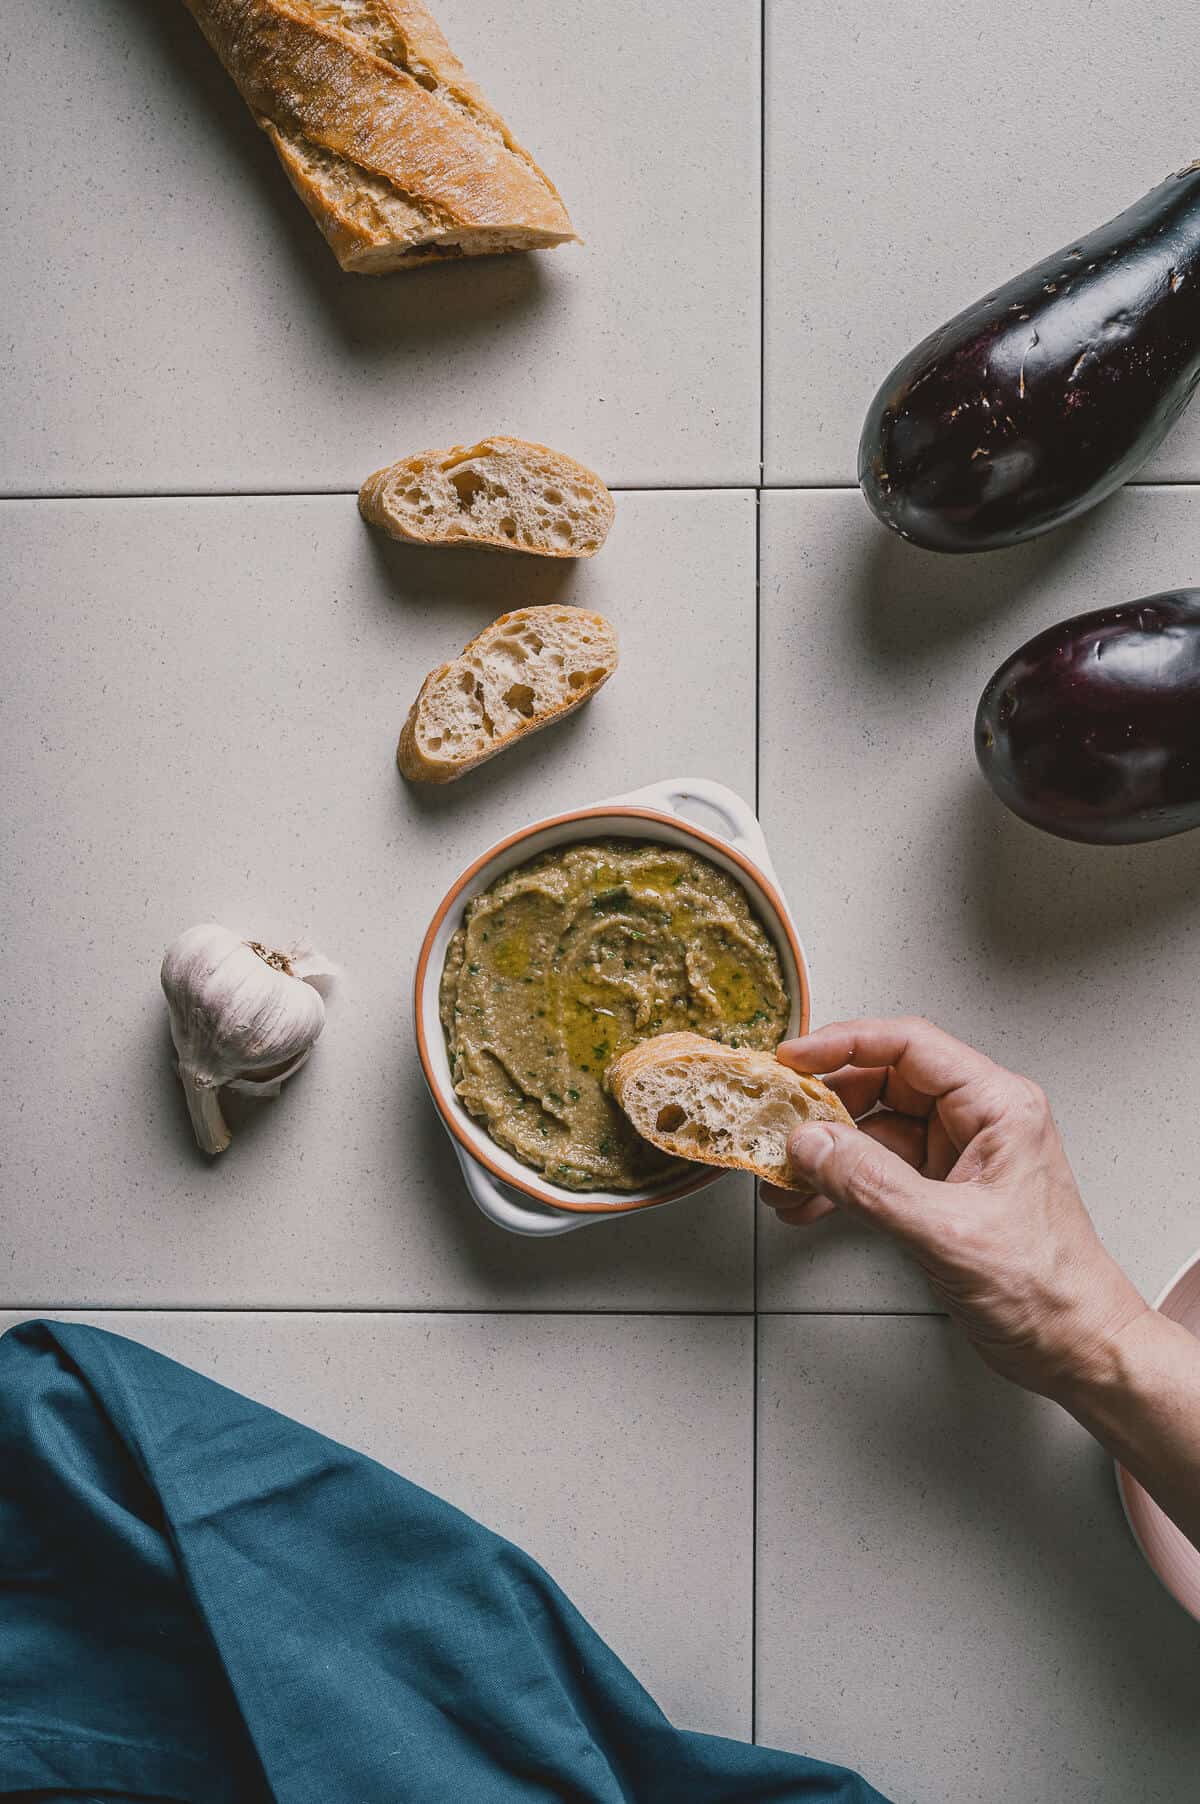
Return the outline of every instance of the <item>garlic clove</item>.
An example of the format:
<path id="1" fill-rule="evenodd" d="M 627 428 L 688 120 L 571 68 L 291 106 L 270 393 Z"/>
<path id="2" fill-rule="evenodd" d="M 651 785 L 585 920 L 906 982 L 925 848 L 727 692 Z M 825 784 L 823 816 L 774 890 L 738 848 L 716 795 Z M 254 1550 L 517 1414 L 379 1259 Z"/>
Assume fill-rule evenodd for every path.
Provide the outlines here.
<path id="1" fill-rule="evenodd" d="M 325 1021 L 325 1004 L 316 982 L 330 979 L 336 969 L 305 945 L 279 952 L 213 923 L 204 923 L 177 937 L 164 956 L 161 974 L 178 1061 L 177 1068 L 198 1143 L 210 1155 L 225 1150 L 231 1139 L 220 1108 L 219 1090 L 230 1087 L 262 1095 L 277 1095 L 282 1082 L 306 1061 Z"/>
<path id="2" fill-rule="evenodd" d="M 241 1093 L 267 1097 L 278 1096 L 283 1082 L 303 1066 L 311 1054 L 311 1046 L 284 1068 L 275 1070 L 259 1079 L 248 1077 L 235 1077 L 224 1087 Z"/>
<path id="3" fill-rule="evenodd" d="M 299 942 L 288 949 L 287 955 L 294 975 L 304 981 L 314 985 L 323 996 L 327 996 L 334 982 L 340 975 L 339 968 L 303 942 Z"/>

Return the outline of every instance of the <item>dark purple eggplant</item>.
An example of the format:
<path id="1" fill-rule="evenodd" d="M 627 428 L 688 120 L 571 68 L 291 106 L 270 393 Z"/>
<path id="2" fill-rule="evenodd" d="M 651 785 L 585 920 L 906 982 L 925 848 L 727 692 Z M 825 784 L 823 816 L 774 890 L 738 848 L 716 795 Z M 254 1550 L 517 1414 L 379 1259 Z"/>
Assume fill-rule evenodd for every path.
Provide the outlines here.
<path id="1" fill-rule="evenodd" d="M 884 524 L 922 547 L 947 552 L 971 552 L 1007 546 L 1046 532 L 1092 507 L 1135 473 L 1162 440 L 1200 381 L 1200 161 L 1164 181 L 1121 215 L 966 309 L 910 352 L 894 369 L 869 406 L 859 449 L 858 477 L 869 505 Z"/>
<path id="2" fill-rule="evenodd" d="M 983 691 L 975 721 L 975 752 L 986 779 L 1002 801 L 1027 822 L 1063 838 L 1097 844 L 1125 844 L 1157 839 L 1200 827 L 1200 588 L 1167 592 L 1065 621 L 1030 639 L 1001 666 Z"/>

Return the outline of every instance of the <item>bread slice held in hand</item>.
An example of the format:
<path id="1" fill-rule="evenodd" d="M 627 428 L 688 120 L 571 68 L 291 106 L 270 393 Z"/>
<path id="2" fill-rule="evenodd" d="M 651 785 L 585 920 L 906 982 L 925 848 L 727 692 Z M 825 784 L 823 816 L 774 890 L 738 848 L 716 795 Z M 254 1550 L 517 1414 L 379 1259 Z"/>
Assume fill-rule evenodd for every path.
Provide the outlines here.
<path id="1" fill-rule="evenodd" d="M 513 437 L 492 436 L 476 444 L 422 452 L 375 472 L 360 486 L 359 507 L 364 519 L 399 539 L 427 545 L 465 543 L 558 558 L 591 557 L 604 543 L 615 513 L 612 495 L 597 475 L 567 456 Z"/>
<path id="2" fill-rule="evenodd" d="M 294 189 L 311 213 L 345 271 L 381 275 L 443 260 L 502 252 L 550 248 L 576 238 L 569 217 L 553 185 L 472 82 L 420 0 L 185 0 L 273 147 Z"/>
<path id="3" fill-rule="evenodd" d="M 808 1121 L 833 1121 L 854 1125 L 841 1101 L 820 1079 L 795 1073 L 767 1052 L 733 1048 L 689 1032 L 663 1034 L 640 1042 L 609 1065 L 606 1079 L 613 1095 L 641 1136 L 672 1156 L 710 1165 L 742 1169 L 783 1188 L 798 1189 L 787 1162 L 787 1142 L 794 1129 Z"/>
<path id="4" fill-rule="evenodd" d="M 424 682 L 403 729 L 397 753 L 399 768 L 409 780 L 442 783 L 454 780 L 522 738 L 562 718 L 588 701 L 615 671 L 618 660 L 617 636 L 608 621 L 598 614 L 568 605 L 525 608 L 502 616 L 471 641 L 458 658 L 432 671 Z"/>

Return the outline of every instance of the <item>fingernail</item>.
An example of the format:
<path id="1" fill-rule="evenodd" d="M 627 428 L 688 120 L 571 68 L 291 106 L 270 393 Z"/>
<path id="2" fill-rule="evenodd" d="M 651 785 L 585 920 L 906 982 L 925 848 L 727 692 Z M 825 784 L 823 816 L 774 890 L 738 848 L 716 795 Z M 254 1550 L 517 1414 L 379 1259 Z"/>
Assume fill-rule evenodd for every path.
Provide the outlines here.
<path id="1" fill-rule="evenodd" d="M 811 1123 L 800 1126 L 792 1132 L 788 1145 L 788 1155 L 792 1165 L 806 1171 L 816 1171 L 834 1144 L 834 1136 L 828 1127 L 821 1124 Z"/>

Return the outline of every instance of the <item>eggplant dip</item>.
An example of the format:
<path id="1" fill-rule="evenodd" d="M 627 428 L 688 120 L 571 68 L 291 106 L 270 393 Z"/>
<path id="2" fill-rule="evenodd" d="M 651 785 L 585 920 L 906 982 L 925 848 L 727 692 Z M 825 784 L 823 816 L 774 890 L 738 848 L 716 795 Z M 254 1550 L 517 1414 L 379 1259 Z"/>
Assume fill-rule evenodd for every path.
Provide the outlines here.
<path id="1" fill-rule="evenodd" d="M 440 987 L 440 1008 L 457 1096 L 497 1142 L 558 1185 L 577 1190 L 630 1191 L 685 1168 L 637 1135 L 607 1090 L 604 1076 L 611 1060 L 644 1037 L 685 1028 L 736 1047 L 772 1050 L 786 1033 L 790 1006 L 778 955 L 738 882 L 691 851 L 643 841 L 615 839 L 564 846 L 507 872 L 467 905 L 462 925 L 450 941 Z"/>

